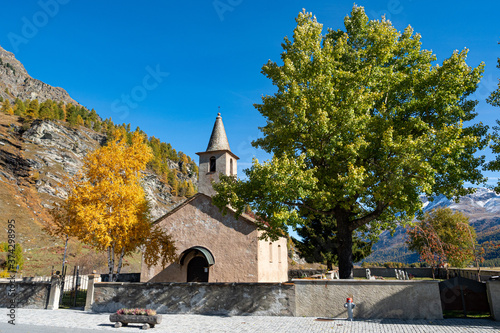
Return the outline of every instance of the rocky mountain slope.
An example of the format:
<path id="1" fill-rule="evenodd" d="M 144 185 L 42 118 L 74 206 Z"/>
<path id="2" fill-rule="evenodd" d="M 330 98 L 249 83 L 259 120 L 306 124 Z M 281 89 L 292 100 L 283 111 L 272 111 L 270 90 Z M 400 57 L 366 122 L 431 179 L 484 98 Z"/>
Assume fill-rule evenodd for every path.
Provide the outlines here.
<path id="1" fill-rule="evenodd" d="M 32 178 L 35 182 L 35 186 L 42 199 L 42 206 L 52 209 L 54 200 L 67 198 L 67 193 L 64 187 L 65 180 L 75 175 L 81 168 L 83 159 L 87 153 L 94 150 L 106 142 L 106 136 L 83 127 L 73 128 L 61 123 L 37 120 L 32 123 L 28 129 L 20 134 L 24 147 L 24 155 L 31 170 Z M 159 217 L 174 207 L 176 202 L 170 192 L 170 188 L 161 181 L 155 173 L 149 171 L 144 174 L 143 185 L 148 199 L 151 205 L 151 212 L 153 220 Z"/>
<path id="2" fill-rule="evenodd" d="M 478 188 L 475 193 L 461 197 L 459 201 L 450 200 L 441 194 L 432 201 L 425 197 L 422 197 L 423 207 L 424 212 L 428 212 L 435 208 L 442 207 L 447 207 L 461 212 L 468 216 L 470 224 L 475 228 L 477 235 L 478 242 L 481 243 L 488 241 L 500 241 L 500 195 L 489 189 L 482 188 Z M 419 258 L 418 254 L 409 252 L 405 244 L 405 232 L 404 228 L 398 227 L 393 237 L 387 230 L 381 234 L 379 242 L 375 244 L 373 248 L 374 252 L 364 260 L 370 262 L 389 262 L 391 261 L 408 263 L 417 262 Z"/>
<path id="3" fill-rule="evenodd" d="M 32 78 L 27 72 L 22 63 L 17 60 L 13 53 L 7 51 L 0 47 L 0 96 L 4 99 L 8 99 L 12 102 L 17 98 L 22 100 L 31 99 L 37 99 L 42 102 L 48 99 L 79 105 L 76 101 L 72 99 L 64 89 L 57 87 L 53 87 L 39 80 Z"/>
<path id="4" fill-rule="evenodd" d="M 19 121 L 19 117 L 0 114 L 0 217 L 4 224 L 0 226 L 0 241 L 7 241 L 7 220 L 15 219 L 16 223 L 16 241 L 24 247 L 25 251 L 27 272 L 31 274 L 49 274 L 52 265 L 59 266 L 63 247 L 63 240 L 48 237 L 42 230 L 44 222 L 50 219 L 49 210 L 59 201 L 67 198 L 67 190 L 64 185 L 81 167 L 84 156 L 104 143 L 107 139 L 104 135 L 81 126 L 74 128 L 70 127 L 65 123 L 49 121 L 35 120 L 28 126 Z M 144 174 L 143 185 L 152 209 L 151 211 L 153 219 L 158 218 L 180 203 L 184 199 L 171 195 L 171 188 L 154 173 L 149 171 Z M 88 255 L 95 256 L 88 248 L 85 252 L 81 244 L 74 242 L 70 245 L 75 249 L 69 261 L 71 265 L 83 264 L 97 258 L 83 258 Z M 180 172 L 179 177 L 184 177 Z M 179 166 L 174 163 L 173 167 Z"/>
<path id="5" fill-rule="evenodd" d="M 52 267 L 60 268 L 65 240 L 49 237 L 43 230 L 43 224 L 51 219 L 49 212 L 58 202 L 65 199 L 68 195 L 65 184 L 82 166 L 85 155 L 105 143 L 107 138 L 105 134 L 89 129 L 96 127 L 71 124 L 63 120 L 32 120 L 22 115 L 10 115 L 0 111 L 0 242 L 6 242 L 8 235 L 8 221 L 15 220 L 15 241 L 24 248 L 25 264 L 23 273 L 30 275 L 50 275 Z M 21 100 L 36 99 L 41 103 L 46 100 L 80 105 L 63 89 L 53 87 L 30 77 L 22 64 L 10 53 L 0 47 L 0 97 L 14 101 L 17 97 Z M 184 198 L 172 195 L 172 187 L 166 182 L 165 175 L 161 177 L 152 171 L 146 171 L 143 180 L 143 186 L 150 204 L 152 219 L 158 218 L 182 202 Z M 91 248 L 71 239 L 68 248 L 68 264 L 86 268 L 81 273 L 87 273 L 107 265 L 105 255 L 95 253 Z M 187 164 L 181 160 L 175 162 L 167 158 L 163 161 L 168 164 L 169 174 L 179 182 L 197 184 L 196 165 L 191 161 Z M 140 269 L 140 254 L 126 260 L 123 272 L 131 271 L 136 272 Z M 110 122 L 102 122 L 103 126 L 113 126 Z"/>

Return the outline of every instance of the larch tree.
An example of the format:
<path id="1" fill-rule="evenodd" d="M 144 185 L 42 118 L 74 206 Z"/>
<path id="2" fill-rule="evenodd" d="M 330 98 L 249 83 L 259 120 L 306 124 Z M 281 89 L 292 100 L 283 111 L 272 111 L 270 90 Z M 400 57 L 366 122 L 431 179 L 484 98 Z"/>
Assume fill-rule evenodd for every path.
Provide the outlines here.
<path id="1" fill-rule="evenodd" d="M 24 113 L 26 109 L 25 105 L 24 105 L 23 101 L 18 98 L 16 98 L 15 103 L 15 108 L 14 112 L 15 114 L 20 116 L 24 115 Z"/>
<path id="2" fill-rule="evenodd" d="M 472 262 L 476 260 L 476 251 L 477 243 L 475 230 L 469 223 L 469 219 L 463 213 L 446 208 L 438 208 L 426 213 L 420 221 L 407 228 L 407 233 L 409 237 L 407 241 L 410 250 L 419 253 L 421 261 L 425 262 L 434 268 L 443 265 L 448 264 L 454 267 L 465 267 Z"/>
<path id="3" fill-rule="evenodd" d="M 131 145 L 127 144 L 123 135 L 117 134 L 113 140 L 106 145 L 88 154 L 85 159 L 82 171 L 73 178 L 70 184 L 70 190 L 67 200 L 59 207 L 53 211 L 54 220 L 46 229 L 50 234 L 64 237 L 68 236 L 74 237 L 97 250 L 107 252 L 110 281 L 116 281 L 121 269 L 124 256 L 128 255 L 142 248 L 145 262 L 149 266 L 159 262 L 164 266 L 175 259 L 175 246 L 169 235 L 150 223 L 149 208 L 141 183 L 142 173 L 152 156 L 151 149 L 144 143 L 145 137 L 134 132 Z"/>
<path id="4" fill-rule="evenodd" d="M 4 103 L 3 101 L 2 111 L 7 114 L 11 114 L 12 115 L 14 113 L 9 99 L 5 99 Z"/>
<path id="5" fill-rule="evenodd" d="M 438 65 L 432 52 L 421 48 L 420 36 L 409 26 L 402 32 L 397 31 L 388 20 L 369 20 L 362 7 L 354 6 L 352 12 L 344 20 L 345 30 L 330 30 L 323 36 L 323 26 L 308 12 L 299 13 L 292 40 L 285 37 L 280 64 L 270 61 L 262 67 L 262 73 L 271 79 L 277 90 L 273 95 L 262 96 L 262 104 L 254 105 L 268 122 L 260 129 L 264 136 L 251 143 L 273 155 L 272 160 L 262 163 L 254 160 L 252 167 L 244 171 L 248 180 L 222 176 L 219 184 L 213 185 L 217 192 L 214 201 L 223 211 L 229 205 L 241 213 L 247 203 L 254 210 L 267 237 L 276 238 L 287 232 L 287 225 L 295 226 L 311 223 L 300 211 L 305 210 L 335 218 L 340 278 L 352 278 L 353 258 L 353 234 L 365 227 L 375 234 L 382 230 L 396 227 L 397 223 L 410 221 L 421 208 L 420 195 L 444 194 L 448 197 L 464 195 L 473 191 L 464 187 L 464 182 L 482 183 L 484 179 L 479 169 L 485 159 L 474 154 L 486 145 L 487 126 L 472 123 L 476 102 L 467 99 L 476 89 L 483 72 L 483 63 L 474 69 L 466 64 L 467 50 L 457 51 Z"/>

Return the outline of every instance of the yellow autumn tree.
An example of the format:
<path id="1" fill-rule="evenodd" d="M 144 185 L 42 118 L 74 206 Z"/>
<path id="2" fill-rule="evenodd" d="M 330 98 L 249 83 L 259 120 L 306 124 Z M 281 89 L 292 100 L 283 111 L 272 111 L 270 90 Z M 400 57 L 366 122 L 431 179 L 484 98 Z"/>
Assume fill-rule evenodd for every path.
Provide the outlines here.
<path id="1" fill-rule="evenodd" d="M 9 99 L 5 99 L 5 101 L 3 103 L 2 110 L 4 113 L 12 115 L 14 113 L 10 102 Z"/>
<path id="2" fill-rule="evenodd" d="M 142 176 L 142 172 L 152 157 L 151 149 L 145 144 L 145 138 L 137 132 L 133 135 L 131 144 L 127 144 L 126 139 L 121 133 L 117 132 L 113 140 L 106 145 L 87 155 L 81 172 L 70 181 L 70 190 L 67 200 L 59 207 L 53 211 L 54 221 L 46 229 L 51 235 L 74 237 L 100 251 L 107 251 L 110 281 L 116 281 L 121 269 L 123 257 L 130 254 L 139 249 L 143 250 L 145 264 L 150 266 L 159 262 L 164 266 L 175 259 L 175 246 L 170 237 L 158 227 L 150 223 L 149 208 L 144 191 L 140 183 Z M 114 265 L 117 259 L 119 264 Z"/>
<path id="3" fill-rule="evenodd" d="M 190 197 L 196 194 L 196 191 L 192 182 L 190 181 L 187 182 L 187 187 L 186 191 L 185 196 L 189 198 Z"/>
<path id="4" fill-rule="evenodd" d="M 82 126 L 84 125 L 84 121 L 82 117 L 80 116 L 82 115 L 78 115 L 76 119 L 77 126 L 78 125 Z"/>

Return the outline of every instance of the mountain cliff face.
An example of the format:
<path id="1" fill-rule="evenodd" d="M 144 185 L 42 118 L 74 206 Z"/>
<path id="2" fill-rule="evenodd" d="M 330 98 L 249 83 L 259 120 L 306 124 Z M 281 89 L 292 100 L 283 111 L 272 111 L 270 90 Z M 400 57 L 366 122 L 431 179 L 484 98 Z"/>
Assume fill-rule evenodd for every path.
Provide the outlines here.
<path id="1" fill-rule="evenodd" d="M 39 80 L 32 78 L 27 72 L 23 65 L 15 57 L 13 53 L 7 51 L 0 47 L 0 96 L 4 99 L 8 99 L 12 102 L 17 98 L 22 100 L 31 99 L 37 99 L 42 102 L 48 99 L 79 105 L 76 101 L 72 99 L 64 89 L 57 87 L 53 87 Z"/>
<path id="2" fill-rule="evenodd" d="M 64 186 L 66 180 L 72 177 L 81 169 L 85 155 L 106 143 L 106 138 L 103 134 L 97 133 L 84 127 L 80 127 L 76 129 L 63 124 L 53 122 L 37 120 L 32 123 L 29 129 L 20 134 L 23 144 L 25 158 L 30 167 L 31 176 L 37 191 L 41 197 L 42 206 L 46 208 L 52 208 L 55 201 L 59 199 L 66 199 L 68 194 Z M 145 172 L 143 186 L 152 209 L 152 218 L 155 219 L 165 214 L 175 205 L 174 197 L 170 194 L 170 188 L 159 180 L 158 176 L 151 172 Z"/>
<path id="3" fill-rule="evenodd" d="M 478 242 L 482 243 L 486 241 L 500 241 L 500 195 L 489 189 L 482 188 L 478 188 L 475 193 L 466 196 L 460 197 L 458 202 L 448 199 L 442 195 L 436 197 L 431 200 L 423 196 L 421 197 L 424 212 L 428 212 L 435 208 L 442 207 L 446 207 L 463 213 L 469 217 L 470 224 L 475 228 Z M 375 244 L 373 248 L 374 252 L 364 260 L 370 262 L 387 262 L 391 261 L 408 263 L 417 262 L 419 258 L 418 254 L 409 252 L 405 244 L 405 238 L 406 236 L 404 228 L 398 227 L 392 237 L 387 230 L 381 234 L 379 242 Z"/>

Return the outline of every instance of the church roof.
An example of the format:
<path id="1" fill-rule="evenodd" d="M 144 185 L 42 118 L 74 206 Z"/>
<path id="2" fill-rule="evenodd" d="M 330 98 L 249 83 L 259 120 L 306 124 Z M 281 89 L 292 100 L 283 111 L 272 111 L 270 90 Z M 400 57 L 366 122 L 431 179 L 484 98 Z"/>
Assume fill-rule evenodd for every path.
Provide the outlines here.
<path id="1" fill-rule="evenodd" d="M 167 217 L 174 214 L 181 209 L 189 204 L 196 199 L 204 197 L 212 201 L 211 197 L 205 194 L 201 193 L 197 193 L 191 197 L 187 199 L 179 205 L 164 215 L 156 219 L 152 224 L 156 224 L 160 222 L 166 218 Z M 249 222 L 256 225 L 257 221 L 254 216 L 249 215 L 245 213 L 243 213 L 239 216 L 248 222 Z M 228 206 L 228 210 L 234 214 L 236 212 L 232 207 Z"/>
<path id="2" fill-rule="evenodd" d="M 229 145 L 228 141 L 220 113 L 218 113 L 213 129 L 208 146 L 206 152 L 219 151 L 224 150 L 231 151 Z"/>

